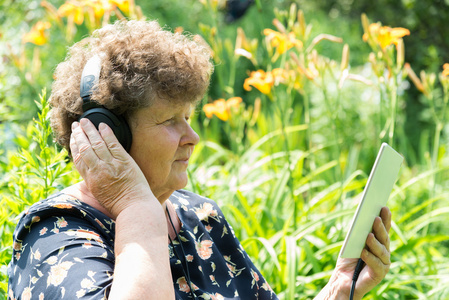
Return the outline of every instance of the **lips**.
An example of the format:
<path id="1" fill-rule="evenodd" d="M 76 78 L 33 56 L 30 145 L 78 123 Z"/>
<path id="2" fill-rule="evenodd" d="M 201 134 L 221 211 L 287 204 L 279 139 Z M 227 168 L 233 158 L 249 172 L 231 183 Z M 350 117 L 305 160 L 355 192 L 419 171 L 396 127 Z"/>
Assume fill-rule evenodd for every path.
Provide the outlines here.
<path id="1" fill-rule="evenodd" d="M 180 155 L 174 155 L 178 157 L 174 161 L 188 164 L 188 163 L 193 151 L 194 151 L 194 146 L 189 146 L 191 147 L 181 148 L 180 148 L 178 153 L 175 153 Z"/>
<path id="2" fill-rule="evenodd" d="M 191 154 L 193 150 L 192 148 L 192 150 L 185 153 L 185 155 L 181 156 L 174 161 L 187 162 L 188 162 L 191 156 Z"/>
<path id="3" fill-rule="evenodd" d="M 179 157 L 180 158 L 175 159 L 176 162 L 186 163 L 187 164 L 189 162 L 190 156 L 188 153 L 187 155 Z"/>
<path id="4" fill-rule="evenodd" d="M 188 161 L 190 157 L 185 158 L 177 159 L 176 161 L 188 162 Z"/>

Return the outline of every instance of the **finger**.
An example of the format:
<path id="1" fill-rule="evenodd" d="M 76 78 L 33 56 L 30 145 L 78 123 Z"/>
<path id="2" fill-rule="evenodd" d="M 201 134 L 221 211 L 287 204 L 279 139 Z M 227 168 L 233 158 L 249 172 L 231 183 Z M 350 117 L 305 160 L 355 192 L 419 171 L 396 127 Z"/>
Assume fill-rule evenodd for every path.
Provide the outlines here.
<path id="1" fill-rule="evenodd" d="M 76 154 L 80 157 L 76 157 L 76 161 L 82 159 L 85 164 L 87 169 L 93 168 L 98 162 L 99 158 L 93 149 L 92 150 L 91 144 L 88 138 L 83 130 L 81 126 L 77 126 L 72 132 L 72 133 L 78 154 Z"/>
<path id="2" fill-rule="evenodd" d="M 369 268 L 373 270 L 378 274 L 380 274 L 385 275 L 388 271 L 390 267 L 390 263 L 385 264 L 380 258 L 367 249 L 363 249 L 361 257 L 362 259 Z"/>
<path id="3" fill-rule="evenodd" d="M 391 222 L 392 216 L 391 212 L 388 207 L 384 207 L 381 209 L 380 216 L 384 225 L 386 229 L 386 230 L 388 234 L 391 228 Z"/>
<path id="4" fill-rule="evenodd" d="M 97 129 L 91 121 L 83 117 L 80 122 L 81 127 L 87 136 L 93 150 L 100 159 L 107 162 L 111 161 L 113 158 L 108 148 L 107 147 L 105 142 Z"/>
<path id="5" fill-rule="evenodd" d="M 373 226 L 373 232 L 377 240 L 386 247 L 386 248 L 389 252 L 390 246 L 390 241 L 387 229 L 386 229 L 384 224 L 380 217 L 376 217 Z"/>
<path id="6" fill-rule="evenodd" d="M 113 131 L 107 124 L 103 123 L 102 122 L 99 126 L 99 130 L 100 134 L 112 156 L 117 159 L 123 159 L 125 158 L 127 154 L 125 150 L 116 137 Z"/>
<path id="7" fill-rule="evenodd" d="M 373 274 L 371 277 L 376 280 L 382 280 L 385 276 L 390 268 L 390 264 L 385 264 L 375 255 L 368 250 L 364 249 L 361 256 L 362 259 L 371 271 Z"/>
<path id="8" fill-rule="evenodd" d="M 80 155 L 78 146 L 75 140 L 74 134 L 73 131 L 79 126 L 78 122 L 74 122 L 72 125 L 72 133 L 70 137 L 70 145 L 71 153 L 73 160 L 74 163 L 80 174 L 84 174 L 87 169 L 88 169 L 82 158 L 82 156 Z"/>
<path id="9" fill-rule="evenodd" d="M 373 233 L 370 233 L 366 241 L 366 245 L 367 245 L 370 252 L 378 258 L 379 258 L 382 263 L 388 266 L 391 262 L 390 261 L 390 253 L 388 249 L 381 243 L 377 240 Z"/>

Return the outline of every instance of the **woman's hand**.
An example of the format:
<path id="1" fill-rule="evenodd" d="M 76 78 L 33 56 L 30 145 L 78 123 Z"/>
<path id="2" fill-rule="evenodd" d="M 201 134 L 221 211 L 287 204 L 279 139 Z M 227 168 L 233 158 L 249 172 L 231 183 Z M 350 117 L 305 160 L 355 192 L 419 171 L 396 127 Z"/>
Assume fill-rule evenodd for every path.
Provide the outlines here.
<path id="1" fill-rule="evenodd" d="M 143 202 L 148 202 L 149 198 L 154 198 L 149 185 L 143 173 L 130 155 L 126 152 L 118 141 L 113 132 L 106 124 L 100 124 L 98 132 L 92 123 L 87 119 L 82 119 L 79 124 L 77 121 L 72 124 L 72 133 L 70 142 L 70 146 L 75 166 L 85 181 L 89 190 L 100 204 L 113 215 L 114 220 L 126 207 Z"/>
<path id="2" fill-rule="evenodd" d="M 387 207 L 383 207 L 380 213 L 380 217 L 376 217 L 373 226 L 373 232 L 368 235 L 366 242 L 366 248 L 362 251 L 361 258 L 366 264 L 360 273 L 355 288 L 354 299 L 360 299 L 373 288 L 382 281 L 388 272 L 391 264 L 390 257 L 390 244 L 389 233 L 391 226 L 391 212 Z M 339 258 L 335 271 L 337 275 L 337 282 L 341 282 L 341 287 L 344 287 L 343 292 L 349 296 L 350 290 L 352 283 L 352 278 L 358 259 L 349 259 Z"/>
<path id="3" fill-rule="evenodd" d="M 362 251 L 361 258 L 366 264 L 360 273 L 355 288 L 354 299 L 360 299 L 375 286 L 381 282 L 388 272 L 390 267 L 390 244 L 389 233 L 391 226 L 391 212 L 387 207 L 383 207 L 380 213 L 380 217 L 376 217 L 373 226 L 373 232 L 368 235 L 366 242 L 366 248 Z M 349 299 L 350 290 L 352 285 L 352 279 L 358 259 L 339 258 L 335 269 L 326 289 L 327 295 L 323 299 Z"/>

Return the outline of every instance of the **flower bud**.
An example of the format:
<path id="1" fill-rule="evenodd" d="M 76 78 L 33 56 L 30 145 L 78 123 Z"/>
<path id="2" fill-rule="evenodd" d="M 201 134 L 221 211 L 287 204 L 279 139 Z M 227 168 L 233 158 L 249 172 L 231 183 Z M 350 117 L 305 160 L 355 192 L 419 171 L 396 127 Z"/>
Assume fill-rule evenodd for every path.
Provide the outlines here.
<path id="1" fill-rule="evenodd" d="M 304 14 L 302 10 L 298 10 L 297 17 L 298 23 L 299 21 L 300 32 L 302 37 L 304 37 L 306 32 L 306 24 Z"/>
<path id="2" fill-rule="evenodd" d="M 347 69 L 349 64 L 349 53 L 350 55 L 349 45 L 347 44 L 345 44 L 343 48 L 342 56 L 341 65 L 340 69 L 343 70 Z"/>
<path id="3" fill-rule="evenodd" d="M 405 63 L 404 68 L 411 81 L 412 81 L 417 89 L 421 92 L 425 93 L 424 87 L 421 80 L 418 77 L 411 67 L 409 63 Z"/>
<path id="4" fill-rule="evenodd" d="M 404 48 L 404 44 L 403 39 L 398 39 L 397 46 L 397 58 L 396 63 L 397 61 L 397 67 L 399 71 L 402 67 L 404 63 L 405 52 Z"/>
<path id="5" fill-rule="evenodd" d="M 369 21 L 367 16 L 364 12 L 361 16 L 361 20 L 363 29 L 365 34 L 369 34 Z"/>

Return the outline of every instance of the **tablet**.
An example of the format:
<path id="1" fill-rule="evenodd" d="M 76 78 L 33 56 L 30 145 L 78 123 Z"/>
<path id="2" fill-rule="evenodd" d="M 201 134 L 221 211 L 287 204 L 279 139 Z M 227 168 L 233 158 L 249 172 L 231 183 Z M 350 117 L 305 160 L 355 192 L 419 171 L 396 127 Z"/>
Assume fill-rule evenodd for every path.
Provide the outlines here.
<path id="1" fill-rule="evenodd" d="M 350 227 L 340 252 L 340 257 L 345 258 L 360 258 L 363 249 L 368 235 L 371 231 L 376 216 L 379 216 L 381 208 L 385 206 L 395 183 L 403 160 L 403 157 L 387 144 L 383 143 L 378 154 L 363 192 L 361 200 L 359 203 Z"/>

